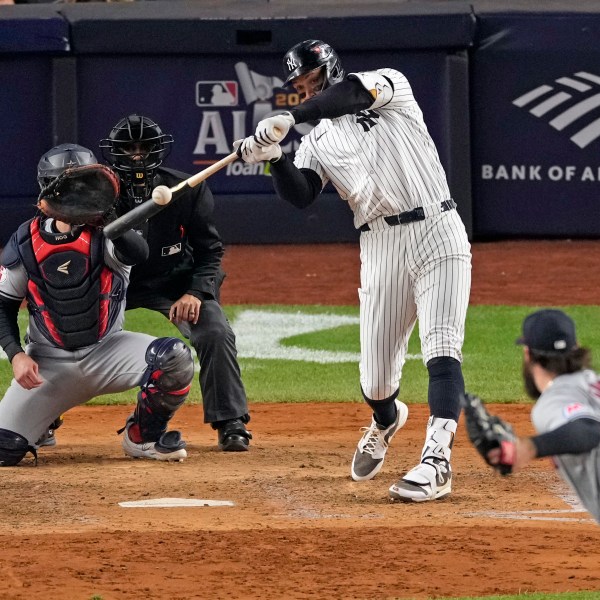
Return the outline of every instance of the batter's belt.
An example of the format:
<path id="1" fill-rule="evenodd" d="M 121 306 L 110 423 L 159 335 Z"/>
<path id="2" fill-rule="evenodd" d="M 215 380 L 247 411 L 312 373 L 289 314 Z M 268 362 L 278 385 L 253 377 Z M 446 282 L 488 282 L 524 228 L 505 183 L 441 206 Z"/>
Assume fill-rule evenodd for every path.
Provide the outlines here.
<path id="1" fill-rule="evenodd" d="M 425 207 L 418 207 L 409 211 L 404 212 L 396 215 L 382 217 L 388 225 L 393 226 L 424 220 L 427 218 L 456 208 L 456 203 L 451 199 L 442 202 L 438 205 L 434 205 Z M 361 231 L 370 231 L 370 227 L 368 223 L 364 223 L 359 229 Z"/>

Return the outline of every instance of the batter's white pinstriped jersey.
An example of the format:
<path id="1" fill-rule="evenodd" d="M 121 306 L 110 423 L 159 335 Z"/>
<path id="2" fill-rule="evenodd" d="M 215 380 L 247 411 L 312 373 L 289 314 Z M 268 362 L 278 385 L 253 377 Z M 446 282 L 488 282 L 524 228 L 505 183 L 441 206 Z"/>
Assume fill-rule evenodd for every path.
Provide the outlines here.
<path id="1" fill-rule="evenodd" d="M 295 155 L 294 163 L 299 168 L 309 168 L 318 173 L 324 185 L 330 180 L 342 199 L 347 201 L 354 213 L 354 224 L 357 228 L 376 217 L 394 215 L 418 207 L 437 204 L 450 198 L 445 172 L 440 162 L 437 150 L 429 134 L 420 108 L 414 98 L 410 84 L 402 73 L 392 69 L 380 69 L 375 72 L 355 73 L 348 76 L 359 79 L 367 90 L 377 90 L 377 97 L 369 110 L 362 111 L 357 115 L 346 115 L 332 120 L 324 119 L 304 138 Z"/>
<path id="2" fill-rule="evenodd" d="M 590 369 L 574 373 L 562 375 L 555 378 L 551 386 L 545 390 L 536 403 L 531 414 L 532 421 L 537 432 L 541 434 L 554 430 L 574 420 L 581 418 L 600 420 L 600 377 Z M 567 481 L 578 495 L 583 504 L 600 524 L 600 447 L 596 447 L 592 451 L 580 454 L 561 455 L 553 457 L 563 477 Z"/>
<path id="3" fill-rule="evenodd" d="M 302 141 L 294 159 L 295 167 L 311 169 L 319 175 L 324 186 L 329 180 L 353 211 L 356 228 L 368 223 L 369 230 L 361 233 L 361 286 L 359 290 L 361 351 L 360 376 L 363 393 L 372 400 L 388 399 L 398 388 L 410 336 L 418 318 L 423 362 L 443 356 L 462 361 L 462 347 L 471 280 L 471 260 L 470 247 L 463 223 L 455 210 L 443 210 L 441 203 L 451 198 L 444 170 L 408 81 L 403 74 L 392 69 L 381 69 L 376 71 L 350 74 L 348 78 L 359 80 L 375 100 L 368 110 L 331 119 L 323 119 Z M 424 219 L 392 226 L 384 219 L 419 207 L 423 209 Z"/>

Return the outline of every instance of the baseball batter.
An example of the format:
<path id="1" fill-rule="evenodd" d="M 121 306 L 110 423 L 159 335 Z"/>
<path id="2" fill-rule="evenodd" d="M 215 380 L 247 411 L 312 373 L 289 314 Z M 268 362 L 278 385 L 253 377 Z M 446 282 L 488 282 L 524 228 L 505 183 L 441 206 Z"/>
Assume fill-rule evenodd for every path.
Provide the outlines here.
<path id="1" fill-rule="evenodd" d="M 237 153 L 248 163 L 269 160 L 275 189 L 280 197 L 300 208 L 311 204 L 329 181 L 354 212 L 354 224 L 361 232 L 360 338 L 361 342 L 360 382 L 364 399 L 374 412 L 371 424 L 365 428 L 352 460 L 351 475 L 357 482 L 371 479 L 381 470 L 390 440 L 407 420 L 408 407 L 397 398 L 409 339 L 418 318 L 424 364 L 429 372 L 428 400 L 430 413 L 423 450 L 418 464 L 389 489 L 393 500 L 422 501 L 437 499 L 451 492 L 451 451 L 460 411 L 460 395 L 464 388 L 461 364 L 465 321 L 470 289 L 471 262 L 470 247 L 463 223 L 457 213 L 438 154 L 406 77 L 392 68 L 345 75 L 337 54 L 327 43 L 309 39 L 288 50 L 283 61 L 285 83 L 293 86 L 302 100 L 301 106 L 259 122 L 254 135 L 240 142 Z M 282 151 L 279 143 L 293 126 L 304 123 L 318 123 L 303 139 L 292 163 Z"/>
<path id="2" fill-rule="evenodd" d="M 101 230 L 88 224 L 74 224 L 41 214 L 22 224 L 3 250 L 0 260 L 0 343 L 11 362 L 14 378 L 0 405 L 0 466 L 17 465 L 29 451 L 37 458 L 36 443 L 52 421 L 70 409 L 99 395 L 118 393 L 141 385 L 136 409 L 124 426 L 123 447 L 126 455 L 161 460 L 181 460 L 186 456 L 185 445 L 178 431 L 166 431 L 168 421 L 186 399 L 194 371 L 190 349 L 178 338 L 155 338 L 145 334 L 122 331 L 125 293 L 131 265 L 147 257 L 148 247 L 142 237 L 131 231 L 113 242 L 105 240 Z M 39 206 L 43 209 L 51 200 L 55 202 L 53 213 L 61 212 L 60 202 L 68 204 L 70 193 L 53 185 L 58 176 L 74 165 L 103 167 L 88 149 L 72 144 L 64 144 L 51 150 L 41 158 L 38 168 L 38 180 L 42 188 Z M 17 317 L 20 305 L 26 298 L 29 316 L 25 349 L 21 345 Z M 115 184 L 113 202 L 118 192 L 117 177 L 113 174 Z M 76 187 L 75 200 L 81 196 L 81 187 Z"/>
<path id="3" fill-rule="evenodd" d="M 465 415 L 469 436 L 486 461 L 504 475 L 517 472 L 535 458 L 552 456 L 561 476 L 572 488 L 588 511 L 600 522 L 600 376 L 590 369 L 591 357 L 589 349 L 580 347 L 577 343 L 574 321 L 560 310 L 542 310 L 529 315 L 523 323 L 523 336 L 517 341 L 524 346 L 523 373 L 527 392 L 536 401 L 531 416 L 537 435 L 530 437 L 515 437 L 510 426 L 497 417 L 489 414 L 477 396 L 468 395 L 464 397 Z"/>

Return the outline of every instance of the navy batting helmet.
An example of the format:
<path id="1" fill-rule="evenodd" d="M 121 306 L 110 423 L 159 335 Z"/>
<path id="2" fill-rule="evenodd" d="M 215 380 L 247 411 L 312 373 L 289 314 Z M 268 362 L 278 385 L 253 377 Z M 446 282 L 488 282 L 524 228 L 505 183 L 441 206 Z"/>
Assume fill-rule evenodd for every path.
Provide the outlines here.
<path id="1" fill-rule="evenodd" d="M 344 77 L 344 71 L 341 65 L 340 59 L 334 49 L 328 44 L 320 40 L 306 40 L 290 48 L 283 58 L 284 86 L 297 77 L 305 74 L 321 67 L 325 67 L 325 88 L 341 81 Z"/>

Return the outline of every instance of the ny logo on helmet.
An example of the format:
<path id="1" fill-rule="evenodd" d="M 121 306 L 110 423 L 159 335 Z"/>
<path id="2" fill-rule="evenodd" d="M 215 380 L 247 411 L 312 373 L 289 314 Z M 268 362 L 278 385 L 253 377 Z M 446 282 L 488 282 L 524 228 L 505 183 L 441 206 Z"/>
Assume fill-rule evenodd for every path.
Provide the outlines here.
<path id="1" fill-rule="evenodd" d="M 296 61 L 292 56 L 288 57 L 287 62 L 288 69 L 291 71 L 296 68 L 297 68 L 298 65 Z"/>

